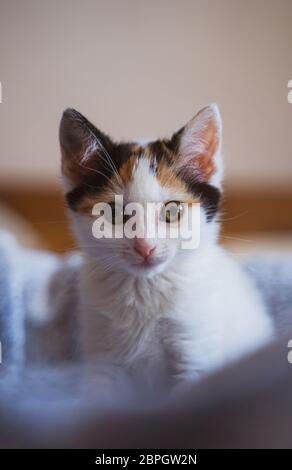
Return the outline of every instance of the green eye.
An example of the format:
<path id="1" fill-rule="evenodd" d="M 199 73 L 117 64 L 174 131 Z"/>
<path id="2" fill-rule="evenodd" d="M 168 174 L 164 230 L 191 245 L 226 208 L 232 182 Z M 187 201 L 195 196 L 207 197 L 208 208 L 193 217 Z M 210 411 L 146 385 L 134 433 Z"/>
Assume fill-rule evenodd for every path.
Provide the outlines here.
<path id="1" fill-rule="evenodd" d="M 178 222 L 180 219 L 183 213 L 183 206 L 181 202 L 177 201 L 170 201 L 163 205 L 163 206 L 160 213 L 160 220 L 161 220 L 167 223 L 171 223 Z"/>

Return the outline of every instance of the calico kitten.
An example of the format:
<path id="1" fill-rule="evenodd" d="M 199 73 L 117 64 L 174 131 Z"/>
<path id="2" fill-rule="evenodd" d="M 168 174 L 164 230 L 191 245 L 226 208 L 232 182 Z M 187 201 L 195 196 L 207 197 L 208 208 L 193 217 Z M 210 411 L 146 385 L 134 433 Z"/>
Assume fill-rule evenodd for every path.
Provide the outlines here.
<path id="1" fill-rule="evenodd" d="M 62 156 L 62 167 L 67 203 L 71 213 L 74 229 L 84 255 L 84 266 L 80 281 L 82 350 L 88 361 L 101 360 L 120 365 L 131 373 L 150 382 L 167 381 L 170 377 L 193 378 L 223 365 L 260 346 L 271 337 L 272 327 L 255 287 L 229 255 L 217 243 L 219 230 L 218 213 L 220 207 L 222 167 L 221 158 L 221 118 L 217 106 L 212 104 L 203 109 L 189 122 L 169 139 L 155 140 L 148 143 L 117 143 L 98 129 L 76 110 L 69 109 L 64 112 L 60 126 L 60 140 Z M 103 202 L 113 205 L 116 195 L 123 195 L 124 205 L 133 202 L 144 205 L 150 202 L 161 203 L 161 212 L 154 221 L 154 225 L 169 224 L 164 205 L 172 200 L 177 211 L 177 221 L 187 215 L 180 213 L 182 203 L 187 203 L 185 213 L 193 203 L 200 203 L 200 243 L 195 249 L 182 249 L 181 239 L 136 237 L 108 238 L 95 239 L 92 233 L 93 218 L 92 211 L 95 204 Z"/>

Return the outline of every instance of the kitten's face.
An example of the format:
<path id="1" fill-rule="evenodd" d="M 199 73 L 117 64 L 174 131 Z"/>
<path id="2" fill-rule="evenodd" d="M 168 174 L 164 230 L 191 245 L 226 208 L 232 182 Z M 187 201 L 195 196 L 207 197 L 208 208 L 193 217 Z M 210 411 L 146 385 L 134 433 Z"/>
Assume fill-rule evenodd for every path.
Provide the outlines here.
<path id="1" fill-rule="evenodd" d="M 110 138 L 99 131 L 81 115 L 72 109 L 64 112 L 60 128 L 60 138 L 62 153 L 62 166 L 67 192 L 66 197 L 69 207 L 72 211 L 75 228 L 81 247 L 94 261 L 99 269 L 105 272 L 118 271 L 126 272 L 139 276 L 152 276 L 162 271 L 170 264 L 186 258 L 189 254 L 182 244 L 182 233 L 191 219 L 191 215 L 200 202 L 200 225 L 192 228 L 200 231 L 201 243 L 214 235 L 214 221 L 219 201 L 218 177 L 221 125 L 219 113 L 215 106 L 209 106 L 200 112 L 189 124 L 173 135 L 171 139 L 159 140 L 145 144 L 133 143 L 114 143 Z M 93 207 L 101 203 L 109 204 L 111 219 L 107 217 L 103 219 L 108 233 L 115 230 L 119 237 L 103 238 L 95 239 L 94 223 L 101 220 L 97 215 L 96 208 L 93 216 Z M 173 238 L 170 232 L 175 229 L 178 235 Z M 120 202 L 114 206 L 115 198 L 118 194 Z M 132 221 L 129 214 L 135 215 Z"/>

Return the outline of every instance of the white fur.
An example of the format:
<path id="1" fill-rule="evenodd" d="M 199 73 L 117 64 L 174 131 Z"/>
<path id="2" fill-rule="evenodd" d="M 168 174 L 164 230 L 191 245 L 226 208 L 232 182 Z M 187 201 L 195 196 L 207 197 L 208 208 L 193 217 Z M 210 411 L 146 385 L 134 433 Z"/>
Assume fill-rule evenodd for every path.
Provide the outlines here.
<path id="1" fill-rule="evenodd" d="M 119 365 L 150 382 L 164 382 L 170 377 L 194 378 L 232 361 L 262 345 L 271 337 L 272 327 L 255 287 L 229 255 L 217 243 L 218 225 L 215 221 L 207 223 L 205 213 L 201 210 L 201 242 L 199 248 L 194 250 L 180 250 L 177 240 L 157 240 L 156 256 L 158 263 L 146 272 L 141 272 L 132 267 L 132 262 L 137 261 L 138 256 L 133 249 L 133 240 L 94 240 L 91 235 L 90 224 L 85 217 L 75 214 L 74 218 L 76 230 L 85 252 L 85 264 L 81 279 L 82 316 L 81 321 L 83 351 L 88 360 L 105 360 Z M 176 195 L 170 194 L 170 190 L 160 185 L 151 172 L 146 161 L 142 159 L 137 166 L 132 183 L 125 191 L 127 201 L 150 201 L 175 199 Z"/>

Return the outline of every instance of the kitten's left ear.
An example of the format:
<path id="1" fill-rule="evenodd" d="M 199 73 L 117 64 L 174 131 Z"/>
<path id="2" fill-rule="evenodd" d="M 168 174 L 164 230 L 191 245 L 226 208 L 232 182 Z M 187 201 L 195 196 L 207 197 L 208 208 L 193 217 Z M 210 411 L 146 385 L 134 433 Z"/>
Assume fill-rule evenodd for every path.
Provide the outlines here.
<path id="1" fill-rule="evenodd" d="M 179 159 L 177 163 L 182 174 L 190 173 L 200 182 L 207 182 L 220 187 L 221 173 L 221 156 L 222 122 L 219 110 L 217 104 L 211 104 L 204 108 L 182 129 L 178 132 L 177 137 L 179 140 L 178 147 Z"/>

